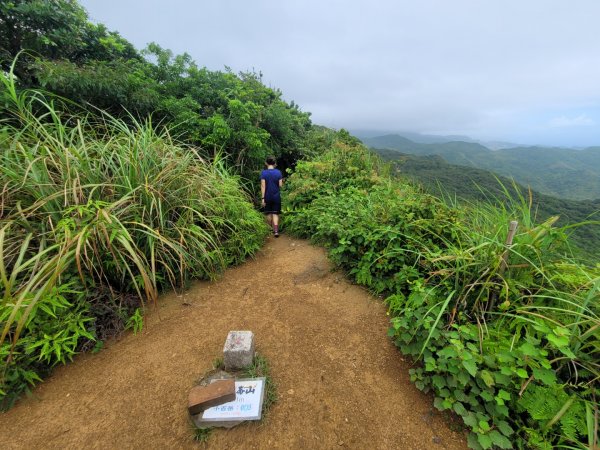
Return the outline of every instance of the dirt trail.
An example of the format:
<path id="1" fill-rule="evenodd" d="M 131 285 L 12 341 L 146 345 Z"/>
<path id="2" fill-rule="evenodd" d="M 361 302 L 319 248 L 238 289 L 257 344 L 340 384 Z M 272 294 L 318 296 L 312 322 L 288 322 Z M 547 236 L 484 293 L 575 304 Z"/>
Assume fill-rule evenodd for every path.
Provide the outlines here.
<path id="1" fill-rule="evenodd" d="M 386 336 L 388 323 L 385 306 L 362 289 L 345 281 L 342 275 L 331 271 L 324 250 L 284 236 L 279 239 L 271 238 L 255 260 L 230 270 L 216 283 L 196 283 L 183 297 L 173 294 L 162 297 L 158 311 L 150 313 L 143 333 L 129 335 L 95 355 L 82 355 L 66 367 L 59 367 L 50 378 L 36 389 L 33 398 L 23 400 L 7 413 L 0 415 L 0 446 L 4 449 L 79 448 L 202 448 L 202 444 L 193 441 L 186 410 L 187 392 L 221 353 L 226 334 L 232 329 L 251 330 L 256 334 L 257 350 L 270 361 L 272 375 L 278 386 L 279 398 L 264 424 L 244 424 L 231 430 L 218 430 L 211 435 L 207 448 L 222 449 L 339 449 L 466 449 L 465 436 L 452 430 L 445 419 L 433 411 L 431 398 L 419 392 L 408 380 L 409 364 Z"/>

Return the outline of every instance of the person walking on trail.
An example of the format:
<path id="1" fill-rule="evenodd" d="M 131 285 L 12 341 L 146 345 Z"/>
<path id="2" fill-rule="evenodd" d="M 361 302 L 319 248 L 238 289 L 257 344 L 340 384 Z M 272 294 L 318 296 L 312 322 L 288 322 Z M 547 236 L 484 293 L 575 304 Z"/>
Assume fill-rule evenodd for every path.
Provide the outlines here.
<path id="1" fill-rule="evenodd" d="M 267 214 L 267 219 L 269 224 L 273 229 L 273 233 L 275 237 L 279 237 L 279 215 L 281 212 L 281 205 L 280 188 L 283 183 L 282 174 L 280 170 L 276 169 L 276 158 L 270 155 L 266 160 L 266 164 L 267 168 L 261 172 L 260 181 L 261 179 L 261 192 L 262 196 L 261 205 L 264 209 L 264 213 Z"/>

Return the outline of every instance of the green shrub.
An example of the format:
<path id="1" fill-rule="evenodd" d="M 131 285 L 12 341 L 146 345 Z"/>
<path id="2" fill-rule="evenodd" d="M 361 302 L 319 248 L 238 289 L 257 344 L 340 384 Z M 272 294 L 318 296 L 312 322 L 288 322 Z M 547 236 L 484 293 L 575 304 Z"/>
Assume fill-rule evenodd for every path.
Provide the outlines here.
<path id="1" fill-rule="evenodd" d="M 192 278 L 215 278 L 227 265 L 237 263 L 258 250 L 267 232 L 266 225 L 241 187 L 239 178 L 230 174 L 220 160 L 208 161 L 201 158 L 193 149 L 174 143 L 167 133 L 157 134 L 151 123 L 138 123 L 133 127 L 106 115 L 101 121 L 85 116 L 59 113 L 53 104 L 61 100 L 33 91 L 18 92 L 12 74 L 0 74 L 5 108 L 1 115 L 6 118 L 0 125 L 0 186 L 0 274 L 2 299 L 0 303 L 0 407 L 8 407 L 20 393 L 59 363 L 63 363 L 79 350 L 90 349 L 95 340 L 104 339 L 128 326 L 138 330 L 142 325 L 140 312 L 147 303 L 153 303 L 162 289 L 183 287 Z"/>
<path id="2" fill-rule="evenodd" d="M 588 448 L 596 443 L 598 409 L 596 390 L 600 373 L 600 326 L 599 309 L 600 269 L 586 268 L 569 259 L 566 228 L 555 228 L 556 217 L 538 225 L 526 199 L 518 197 L 503 208 L 481 205 L 457 209 L 406 184 L 390 180 L 377 160 L 358 144 L 337 141 L 322 155 L 299 164 L 287 184 L 286 228 L 292 232 L 328 247 L 331 258 L 357 282 L 386 297 L 392 324 L 389 334 L 403 353 L 421 361 L 411 372 L 411 378 L 419 389 L 435 392 L 435 407 L 456 412 L 470 430 L 469 445 L 473 448 Z M 520 224 L 512 246 L 505 245 L 508 222 L 516 219 Z"/>

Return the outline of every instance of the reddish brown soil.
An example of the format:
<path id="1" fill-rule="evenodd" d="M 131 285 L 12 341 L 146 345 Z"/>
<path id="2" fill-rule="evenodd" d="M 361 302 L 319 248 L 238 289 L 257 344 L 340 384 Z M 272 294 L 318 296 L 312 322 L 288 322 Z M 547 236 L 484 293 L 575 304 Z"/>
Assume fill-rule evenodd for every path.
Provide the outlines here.
<path id="1" fill-rule="evenodd" d="M 311 449 L 315 448 L 394 449 L 465 449 L 466 445 L 463 434 L 452 430 L 447 419 L 432 411 L 432 399 L 418 391 L 408 380 L 409 364 L 386 336 L 388 324 L 385 305 L 362 289 L 345 281 L 342 275 L 331 271 L 325 252 L 302 241 L 282 237 L 278 240 L 271 238 L 255 260 L 230 270 L 216 283 L 198 283 L 182 296 L 173 294 L 162 297 L 158 310 L 149 314 L 144 331 L 136 335 L 131 334 L 97 354 L 83 355 L 67 366 L 58 368 L 51 377 L 35 389 L 34 397 L 22 401 L 6 414 L 0 414 L 0 445 L 3 449 L 72 448 L 198 448 L 203 446 L 194 441 L 186 410 L 187 392 L 221 353 L 228 330 L 253 330 L 258 349 L 271 363 L 271 373 L 278 386 L 279 398 L 263 423 L 242 425 L 230 430 L 217 429 L 210 437 L 207 447 L 218 449 Z"/>

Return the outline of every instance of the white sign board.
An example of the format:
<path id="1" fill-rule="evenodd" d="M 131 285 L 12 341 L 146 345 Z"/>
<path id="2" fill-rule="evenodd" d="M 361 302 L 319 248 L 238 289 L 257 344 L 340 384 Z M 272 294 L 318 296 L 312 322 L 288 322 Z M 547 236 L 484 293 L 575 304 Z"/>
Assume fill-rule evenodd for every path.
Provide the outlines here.
<path id="1" fill-rule="evenodd" d="M 235 381 L 236 399 L 233 401 L 212 407 L 204 411 L 202 418 L 202 422 L 218 421 L 231 421 L 260 420 L 261 416 L 264 393 L 265 377 L 251 379 L 243 379 Z"/>

